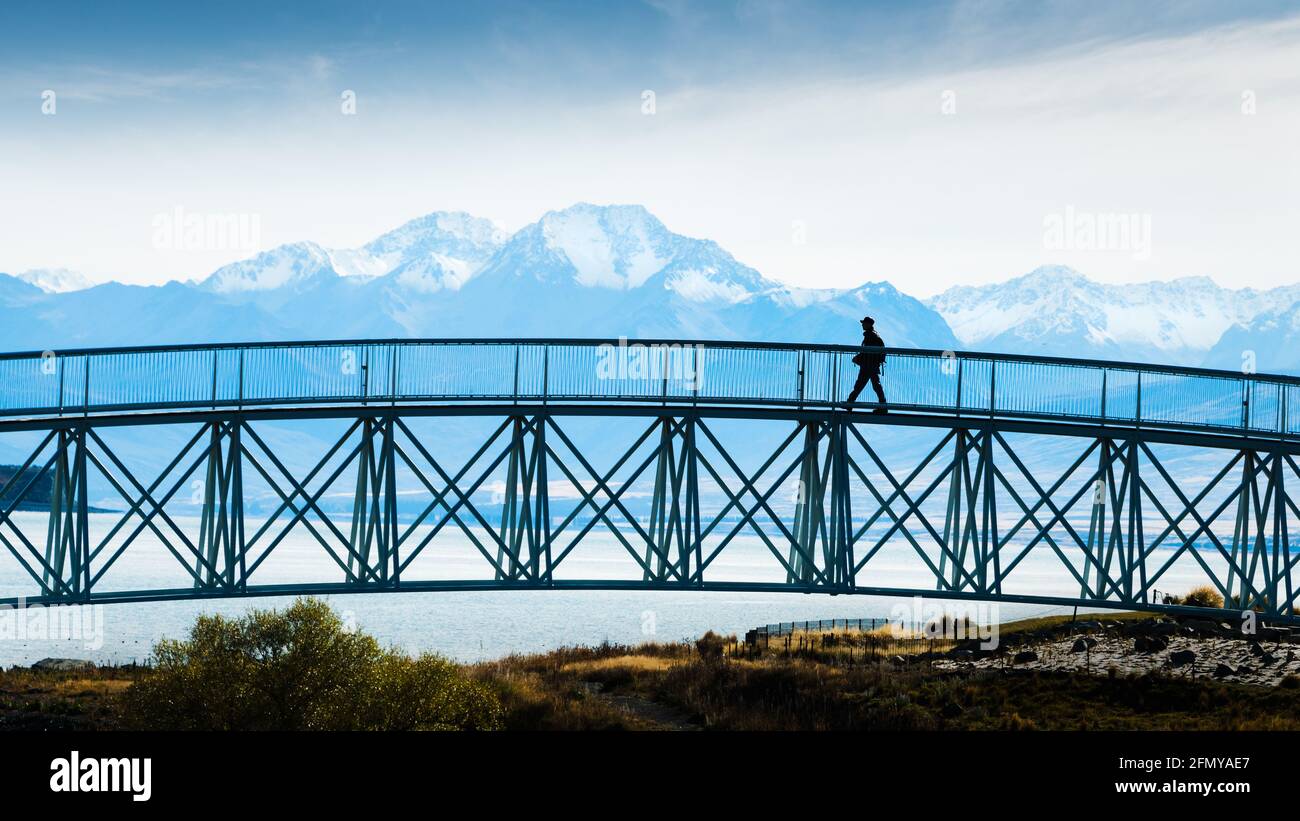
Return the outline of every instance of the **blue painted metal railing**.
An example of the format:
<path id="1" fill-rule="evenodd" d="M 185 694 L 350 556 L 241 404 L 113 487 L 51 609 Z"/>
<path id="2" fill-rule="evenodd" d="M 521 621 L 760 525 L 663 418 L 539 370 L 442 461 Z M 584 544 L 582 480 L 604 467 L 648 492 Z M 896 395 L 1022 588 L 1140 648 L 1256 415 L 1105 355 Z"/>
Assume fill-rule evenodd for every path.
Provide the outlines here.
<path id="1" fill-rule="evenodd" d="M 595 401 L 841 407 L 858 373 L 852 359 L 858 347 L 678 340 L 491 339 L 338 341 L 164 346 L 0 354 L 0 417 L 71 415 L 129 411 L 355 403 Z M 1300 435 L 1300 378 L 1115 362 L 886 347 L 885 389 L 891 409 L 1006 418 L 1045 418 L 1143 426 L 1188 428 L 1286 438 Z M 859 404 L 868 409 L 873 395 L 868 387 Z"/>

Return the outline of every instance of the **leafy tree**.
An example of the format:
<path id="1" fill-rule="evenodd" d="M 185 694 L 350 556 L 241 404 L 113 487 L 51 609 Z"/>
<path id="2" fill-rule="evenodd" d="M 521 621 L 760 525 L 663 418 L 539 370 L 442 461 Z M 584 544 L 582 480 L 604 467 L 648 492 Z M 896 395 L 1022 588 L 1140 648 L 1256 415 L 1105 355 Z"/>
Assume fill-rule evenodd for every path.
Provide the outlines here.
<path id="1" fill-rule="evenodd" d="M 346 630 L 340 617 L 323 601 L 303 597 L 284 611 L 254 611 L 238 619 L 200 615 L 185 641 L 163 640 L 155 646 L 156 665 L 153 672 L 132 686 L 125 696 L 124 708 L 128 723 L 141 728 L 207 730 L 356 730 L 497 729 L 502 710 L 495 694 L 481 683 L 468 679 L 454 663 L 429 653 L 415 658 L 380 646 L 372 636 Z"/>

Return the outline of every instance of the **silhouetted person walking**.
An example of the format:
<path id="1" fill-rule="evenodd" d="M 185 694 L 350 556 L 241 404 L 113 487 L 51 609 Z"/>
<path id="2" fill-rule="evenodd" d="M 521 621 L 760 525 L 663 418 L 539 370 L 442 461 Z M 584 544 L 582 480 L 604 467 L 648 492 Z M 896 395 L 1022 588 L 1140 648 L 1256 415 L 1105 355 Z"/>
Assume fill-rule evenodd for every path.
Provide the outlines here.
<path id="1" fill-rule="evenodd" d="M 847 405 L 851 408 L 866 384 L 870 382 L 881 406 L 875 409 L 875 413 L 887 413 L 885 406 L 886 400 L 881 383 L 880 376 L 885 360 L 885 353 L 863 350 L 856 354 L 852 361 L 859 366 L 860 370 L 852 390 L 847 399 Z M 884 347 L 883 339 L 874 331 L 874 318 L 867 316 L 860 321 L 863 331 L 862 347 Z"/>

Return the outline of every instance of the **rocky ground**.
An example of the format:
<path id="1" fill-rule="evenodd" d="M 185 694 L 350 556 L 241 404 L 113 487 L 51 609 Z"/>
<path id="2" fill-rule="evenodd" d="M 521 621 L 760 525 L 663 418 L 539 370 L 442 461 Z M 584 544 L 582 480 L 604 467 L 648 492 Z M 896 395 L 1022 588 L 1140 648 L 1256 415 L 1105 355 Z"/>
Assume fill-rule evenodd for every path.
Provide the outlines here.
<path id="1" fill-rule="evenodd" d="M 1193 679 L 1211 677 L 1229 682 L 1269 687 L 1281 684 L 1289 676 L 1300 677 L 1300 634 L 1294 635 L 1286 629 L 1263 628 L 1252 634 L 1241 634 L 1225 622 L 1154 620 L 1135 623 L 1082 621 L 1039 633 L 1014 636 L 1008 644 L 992 652 L 982 651 L 973 643 L 965 643 L 933 662 L 935 669 L 963 669 L 1008 668 L 1132 676 L 1158 671 L 1170 676 Z"/>

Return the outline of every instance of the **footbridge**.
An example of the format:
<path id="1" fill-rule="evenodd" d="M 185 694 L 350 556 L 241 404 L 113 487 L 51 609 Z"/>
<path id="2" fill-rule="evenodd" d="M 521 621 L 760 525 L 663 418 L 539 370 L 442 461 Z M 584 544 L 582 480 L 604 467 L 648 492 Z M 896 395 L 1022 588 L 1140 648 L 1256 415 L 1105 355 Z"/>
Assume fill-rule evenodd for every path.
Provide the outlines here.
<path id="1" fill-rule="evenodd" d="M 0 604 L 123 602 L 308 593 L 514 589 L 675 589 L 890 595 L 1205 613 L 1206 605 L 1294 620 L 1296 561 L 1288 541 L 1300 471 L 1300 380 L 1288 377 L 1140 364 L 883 347 L 886 406 L 843 404 L 857 374 L 856 347 L 674 340 L 460 339 L 259 343 L 22 352 L 0 358 Z M 1194 586 L 1209 587 L 1208 598 L 1181 599 Z"/>

